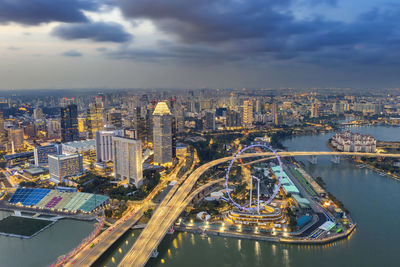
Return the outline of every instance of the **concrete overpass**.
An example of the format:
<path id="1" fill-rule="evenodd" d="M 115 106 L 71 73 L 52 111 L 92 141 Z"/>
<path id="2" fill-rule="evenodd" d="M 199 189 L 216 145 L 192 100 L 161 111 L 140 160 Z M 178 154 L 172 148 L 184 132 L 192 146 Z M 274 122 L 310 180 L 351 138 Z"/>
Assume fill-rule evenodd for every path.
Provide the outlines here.
<path id="1" fill-rule="evenodd" d="M 182 184 L 176 191 L 176 193 L 169 199 L 165 199 L 154 213 L 147 225 L 128 253 L 124 257 L 119 266 L 123 267 L 134 266 L 144 266 L 147 262 L 162 240 L 168 230 L 173 224 L 191 200 L 190 196 L 192 196 L 197 190 L 191 194 L 190 193 L 198 179 L 210 168 L 230 160 L 234 157 L 226 157 L 206 163 L 195 170 Z M 347 152 L 315 151 L 311 152 L 307 151 L 301 151 L 299 152 L 278 152 L 280 157 L 305 156 L 330 156 L 334 155 L 339 156 L 379 157 L 389 157 L 400 158 L 400 154 L 363 153 L 357 152 Z M 254 153 L 242 154 L 237 158 L 268 157 L 274 157 L 274 153 L 270 152 L 265 152 L 261 153 Z"/>

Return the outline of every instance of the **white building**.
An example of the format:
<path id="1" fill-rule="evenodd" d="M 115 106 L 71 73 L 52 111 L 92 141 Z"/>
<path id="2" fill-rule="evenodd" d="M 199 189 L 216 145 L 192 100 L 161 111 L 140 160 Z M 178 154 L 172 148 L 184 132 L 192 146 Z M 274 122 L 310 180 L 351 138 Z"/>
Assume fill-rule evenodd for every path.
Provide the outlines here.
<path id="1" fill-rule="evenodd" d="M 349 131 L 345 131 L 347 132 L 338 133 L 332 137 L 331 145 L 340 151 L 349 152 L 367 152 L 365 153 L 375 152 L 376 148 L 376 139 L 369 135 L 364 135 L 357 133 L 353 133 Z"/>
<path id="2" fill-rule="evenodd" d="M 69 155 L 78 153 L 89 152 L 90 150 L 94 151 L 96 148 L 94 139 L 89 139 L 87 140 L 75 141 L 64 143 L 62 145 L 62 153 L 65 154 Z"/>
<path id="3" fill-rule="evenodd" d="M 103 131 L 98 131 L 95 133 L 95 137 L 96 155 L 97 162 L 107 162 L 113 160 L 113 146 L 112 137 L 115 136 L 122 136 L 122 130 L 101 130 Z"/>
<path id="4" fill-rule="evenodd" d="M 75 176 L 79 175 L 83 173 L 83 162 L 81 154 L 65 155 L 66 154 L 57 155 L 49 154 L 48 159 L 50 178 L 56 183 L 64 182 L 62 181 L 68 177 Z"/>
<path id="5" fill-rule="evenodd" d="M 120 137 L 112 136 L 114 169 L 114 177 L 122 180 L 126 180 L 130 184 L 134 184 L 138 187 L 142 186 L 143 178 L 142 155 L 142 148 L 140 140 L 131 139 Z"/>
<path id="6" fill-rule="evenodd" d="M 161 165 L 171 165 L 172 163 L 172 116 L 170 110 L 165 102 L 158 102 L 155 109 L 153 113 L 153 135 L 154 157 L 154 163 Z"/>

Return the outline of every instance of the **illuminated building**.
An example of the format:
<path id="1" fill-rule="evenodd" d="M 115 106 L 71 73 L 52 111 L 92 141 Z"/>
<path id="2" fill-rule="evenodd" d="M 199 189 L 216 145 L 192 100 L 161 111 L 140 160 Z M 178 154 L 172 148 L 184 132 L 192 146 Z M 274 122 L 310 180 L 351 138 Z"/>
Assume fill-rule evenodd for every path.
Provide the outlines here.
<path id="1" fill-rule="evenodd" d="M 8 141 L 11 146 L 11 149 L 14 154 L 16 152 L 14 151 L 22 150 L 24 147 L 24 133 L 23 129 L 19 128 L 10 128 L 8 131 Z"/>
<path id="2" fill-rule="evenodd" d="M 3 114 L 4 113 L 0 112 L 0 142 L 6 141 L 5 140 L 5 135 L 4 120 Z"/>
<path id="3" fill-rule="evenodd" d="M 97 162 L 107 162 L 113 160 L 113 146 L 112 137 L 115 136 L 122 136 L 122 130 L 101 130 L 103 131 L 98 131 L 95 133 L 96 155 Z"/>
<path id="4" fill-rule="evenodd" d="M 61 128 L 60 125 L 60 121 L 56 119 L 52 119 L 48 120 L 46 125 L 47 127 L 47 137 L 51 139 L 54 138 L 59 138 L 60 136 L 60 132 Z"/>
<path id="5" fill-rule="evenodd" d="M 272 105 L 271 112 L 273 117 L 273 121 L 275 125 L 279 125 L 279 117 L 278 106 L 276 102 L 275 101 Z"/>
<path id="6" fill-rule="evenodd" d="M 226 127 L 237 127 L 241 126 L 240 115 L 239 113 L 234 110 L 230 109 L 227 110 L 226 121 Z"/>
<path id="7" fill-rule="evenodd" d="M 204 126 L 206 130 L 216 131 L 215 130 L 215 113 L 212 111 L 206 111 L 205 114 L 205 122 Z"/>
<path id="8" fill-rule="evenodd" d="M 121 112 L 113 112 L 109 114 L 109 123 L 117 128 L 122 128 L 122 116 Z"/>
<path id="9" fill-rule="evenodd" d="M 64 142 L 76 141 L 79 140 L 78 121 L 78 114 L 77 107 L 74 103 L 65 107 L 61 108 L 61 141 Z"/>
<path id="10" fill-rule="evenodd" d="M 87 110 L 87 126 L 89 133 L 89 138 L 94 138 L 96 132 L 102 130 L 103 130 L 104 126 L 103 115 L 103 103 L 99 101 L 95 101 L 97 102 L 95 103 L 90 104 L 88 109 Z"/>
<path id="11" fill-rule="evenodd" d="M 172 126 L 171 122 L 172 116 L 170 110 L 165 102 L 159 102 L 156 107 L 153 113 L 153 120 L 154 126 L 153 130 L 154 158 L 154 163 L 161 165 L 168 165 L 172 163 Z"/>
<path id="12" fill-rule="evenodd" d="M 114 167 L 114 177 L 123 181 L 126 180 L 130 184 L 135 184 L 136 187 L 140 187 L 143 181 L 142 152 L 142 148 L 140 140 L 131 139 L 120 137 L 112 136 L 112 143 Z"/>
<path id="13" fill-rule="evenodd" d="M 50 154 L 48 157 L 49 171 L 51 180 L 57 183 L 63 182 L 64 179 L 68 177 L 75 176 L 79 175 L 83 173 L 83 163 L 81 154 L 63 155 L 65 154 L 58 155 L 54 155 Z"/>
<path id="14" fill-rule="evenodd" d="M 81 133 L 85 132 L 86 124 L 86 118 L 78 118 L 78 127 L 79 133 Z"/>
<path id="15" fill-rule="evenodd" d="M 311 118 L 318 118 L 319 116 L 319 107 L 320 107 L 319 103 L 312 103 L 311 114 Z"/>
<path id="16" fill-rule="evenodd" d="M 245 100 L 243 104 L 243 126 L 245 127 L 249 127 L 252 125 L 253 121 L 253 104 L 251 100 Z"/>
<path id="17" fill-rule="evenodd" d="M 34 156 L 35 164 L 36 166 L 47 165 L 48 163 L 48 155 L 53 154 L 58 155 L 59 153 L 59 146 L 58 146 L 54 144 L 50 145 L 44 146 L 39 146 L 34 148 Z"/>

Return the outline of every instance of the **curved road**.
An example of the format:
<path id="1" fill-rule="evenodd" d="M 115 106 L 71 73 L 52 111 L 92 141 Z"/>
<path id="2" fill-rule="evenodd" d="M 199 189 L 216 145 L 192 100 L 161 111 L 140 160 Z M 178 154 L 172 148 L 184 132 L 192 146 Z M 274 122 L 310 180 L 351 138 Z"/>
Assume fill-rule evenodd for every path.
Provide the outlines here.
<path id="1" fill-rule="evenodd" d="M 147 262 L 154 250 L 156 250 L 159 244 L 165 235 L 167 231 L 179 216 L 189 202 L 186 199 L 195 184 L 202 174 L 210 168 L 232 159 L 234 157 L 226 157 L 206 163 L 195 170 L 182 184 L 177 190 L 175 194 L 172 198 L 164 200 L 154 213 L 147 225 L 128 253 L 124 257 L 119 266 L 123 267 L 134 266 L 144 266 Z M 359 152 L 346 152 L 316 151 L 312 152 L 304 151 L 298 152 L 278 152 L 280 157 L 303 156 L 308 156 L 312 155 L 319 156 L 327 156 L 331 155 L 342 156 L 379 157 L 391 157 L 400 158 L 400 154 L 361 153 Z M 274 156 L 274 152 L 266 152 L 262 153 L 256 153 L 242 154 L 237 158 L 245 158 L 269 156 Z"/>

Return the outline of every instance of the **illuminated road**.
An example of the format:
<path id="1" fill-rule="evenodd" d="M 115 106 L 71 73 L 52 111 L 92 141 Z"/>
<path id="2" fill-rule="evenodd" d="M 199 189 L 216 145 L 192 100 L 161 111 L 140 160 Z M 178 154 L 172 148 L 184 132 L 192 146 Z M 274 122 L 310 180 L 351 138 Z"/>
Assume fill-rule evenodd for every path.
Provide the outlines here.
<path id="1" fill-rule="evenodd" d="M 168 230 L 184 209 L 191 199 L 187 198 L 195 184 L 202 174 L 210 168 L 232 159 L 234 157 L 227 157 L 209 162 L 196 169 L 182 184 L 176 191 L 175 195 L 170 198 L 165 198 L 158 208 L 157 208 L 146 227 L 144 229 L 139 237 L 136 241 L 131 249 L 122 260 L 119 266 L 123 267 L 134 266 L 144 266 L 153 252 L 158 246 Z M 400 154 L 361 153 L 357 152 L 332 152 L 316 151 L 312 152 L 305 151 L 301 152 L 278 152 L 280 157 L 303 156 L 329 156 L 333 155 L 338 156 L 380 157 L 391 157 L 400 158 Z M 255 157 L 274 156 L 274 152 L 265 152 L 261 153 L 252 153 L 239 155 L 239 158 L 248 158 Z"/>

